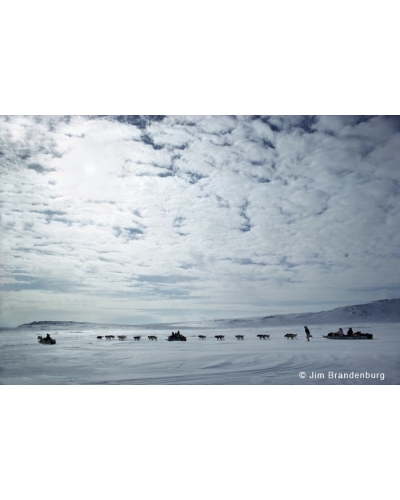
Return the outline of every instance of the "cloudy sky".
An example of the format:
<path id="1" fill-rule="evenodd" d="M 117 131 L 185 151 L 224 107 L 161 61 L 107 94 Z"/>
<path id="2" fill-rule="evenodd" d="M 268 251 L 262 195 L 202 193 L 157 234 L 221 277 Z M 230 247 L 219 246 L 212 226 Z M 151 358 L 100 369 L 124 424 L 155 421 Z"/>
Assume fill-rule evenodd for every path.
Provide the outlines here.
<path id="1" fill-rule="evenodd" d="M 385 298 L 400 297 L 400 121 L 399 117 L 336 116 L 0 116 L 1 273 L 1 326 L 13 326 L 35 320 L 69 320 L 133 324 L 257 316 L 289 312 L 314 311 Z"/>

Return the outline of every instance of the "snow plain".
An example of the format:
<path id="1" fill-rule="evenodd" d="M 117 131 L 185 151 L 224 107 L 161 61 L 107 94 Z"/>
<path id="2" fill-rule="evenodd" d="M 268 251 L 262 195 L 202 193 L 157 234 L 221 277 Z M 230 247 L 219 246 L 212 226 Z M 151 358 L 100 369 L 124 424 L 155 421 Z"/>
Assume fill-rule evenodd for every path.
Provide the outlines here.
<path id="1" fill-rule="evenodd" d="M 386 385 L 400 384 L 400 322 L 386 322 L 353 324 L 353 330 L 372 333 L 374 340 L 328 340 L 322 336 L 337 329 L 337 325 L 322 324 L 309 326 L 314 337 L 307 343 L 304 332 L 304 324 L 261 327 L 255 322 L 241 322 L 233 328 L 229 322 L 218 323 L 218 329 L 213 322 L 187 324 L 179 329 L 187 338 L 187 342 L 166 342 L 167 336 L 175 329 L 170 325 L 153 325 L 136 327 L 88 324 L 73 324 L 26 327 L 0 331 L 0 383 L 7 385 L 121 384 L 236 385 L 287 385 L 362 384 Z M 47 333 L 57 340 L 56 346 L 39 344 L 36 336 Z M 288 332 L 298 334 L 298 340 L 288 340 L 283 335 Z M 115 335 L 115 340 L 97 339 L 98 335 Z M 258 333 L 270 334 L 270 340 L 258 340 Z M 225 335 L 225 341 L 219 341 L 213 337 L 219 334 Z M 158 335 L 158 341 L 149 341 L 147 335 Z M 127 335 L 127 341 L 119 341 L 116 335 Z M 243 342 L 235 339 L 236 334 L 244 334 Z M 141 341 L 134 341 L 134 335 L 142 335 Z M 203 341 L 198 338 L 199 334 L 208 336 Z"/>

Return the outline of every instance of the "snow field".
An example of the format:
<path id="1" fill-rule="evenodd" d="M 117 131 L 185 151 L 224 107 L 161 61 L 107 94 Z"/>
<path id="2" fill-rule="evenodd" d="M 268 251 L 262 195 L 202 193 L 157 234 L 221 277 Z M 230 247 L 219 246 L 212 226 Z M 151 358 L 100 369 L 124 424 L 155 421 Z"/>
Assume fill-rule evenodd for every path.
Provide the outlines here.
<path id="1" fill-rule="evenodd" d="M 187 336 L 187 342 L 167 342 L 166 338 L 172 332 L 142 327 L 111 327 L 106 330 L 90 325 L 85 328 L 39 329 L 25 329 L 7 330 L 0 332 L 0 380 L 2 384 L 34 385 L 49 384 L 229 384 L 242 385 L 285 384 L 400 384 L 400 328 L 398 323 L 372 323 L 352 327 L 356 330 L 373 333 L 375 340 L 328 340 L 321 336 L 337 328 L 326 325 L 314 325 L 310 327 L 313 338 L 307 343 L 302 325 L 261 328 L 195 328 L 181 329 L 181 333 Z M 37 335 L 48 333 L 57 340 L 57 345 L 43 345 L 38 343 Z M 255 336 L 260 333 L 271 334 L 270 340 L 260 340 Z M 297 340 L 284 339 L 284 333 L 297 333 Z M 115 335 L 114 340 L 96 339 L 97 335 Z M 219 334 L 225 335 L 225 341 L 220 341 L 213 337 Z M 147 335 L 157 335 L 158 341 L 149 341 Z M 244 334 L 244 341 L 235 340 L 236 334 Z M 119 342 L 117 335 L 127 335 L 127 340 Z M 198 339 L 199 334 L 208 335 L 206 340 Z M 142 335 L 140 342 L 133 339 L 134 335 Z M 342 378 L 352 373 L 352 378 Z M 299 373 L 306 374 L 302 379 Z"/>

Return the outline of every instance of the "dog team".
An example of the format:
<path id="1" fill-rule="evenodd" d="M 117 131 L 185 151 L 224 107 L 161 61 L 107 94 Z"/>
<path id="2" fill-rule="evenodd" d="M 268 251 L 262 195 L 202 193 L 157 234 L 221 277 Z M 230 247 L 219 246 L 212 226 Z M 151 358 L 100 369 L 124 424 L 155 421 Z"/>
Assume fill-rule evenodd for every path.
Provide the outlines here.
<path id="1" fill-rule="evenodd" d="M 269 334 L 257 334 L 257 337 L 261 340 L 271 339 Z M 297 334 L 287 333 L 283 336 L 292 340 L 297 339 Z M 115 338 L 115 335 L 108 335 L 102 336 L 98 335 L 96 339 L 103 339 L 104 336 L 107 340 L 111 340 Z M 304 326 L 307 341 L 309 341 L 312 336 L 307 326 Z M 118 340 L 124 341 L 128 338 L 126 335 L 118 335 Z M 216 340 L 225 340 L 225 335 L 215 335 Z M 235 335 L 236 340 L 244 340 L 244 335 Z M 154 335 L 151 335 L 147 337 L 150 340 L 157 340 L 158 337 Z M 207 336 L 205 335 L 198 335 L 198 338 L 202 340 L 206 340 Z M 139 341 L 141 338 L 141 336 L 135 336 L 132 338 L 136 341 Z"/>

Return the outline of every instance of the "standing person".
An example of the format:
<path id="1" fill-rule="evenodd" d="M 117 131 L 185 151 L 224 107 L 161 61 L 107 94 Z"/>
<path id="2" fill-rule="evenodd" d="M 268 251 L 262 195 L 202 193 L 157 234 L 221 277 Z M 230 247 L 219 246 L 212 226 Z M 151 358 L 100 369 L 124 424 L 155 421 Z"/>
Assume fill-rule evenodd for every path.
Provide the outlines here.
<path id="1" fill-rule="evenodd" d="M 311 335 L 309 330 L 307 326 L 304 326 L 305 331 L 307 340 L 308 342 L 311 336 L 312 338 L 312 335 Z"/>

